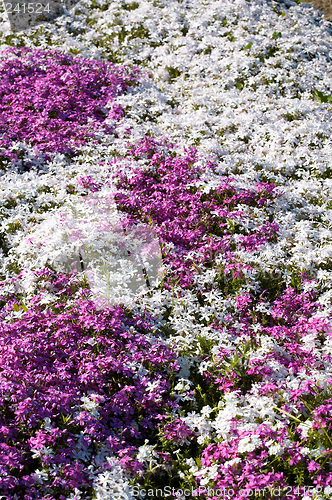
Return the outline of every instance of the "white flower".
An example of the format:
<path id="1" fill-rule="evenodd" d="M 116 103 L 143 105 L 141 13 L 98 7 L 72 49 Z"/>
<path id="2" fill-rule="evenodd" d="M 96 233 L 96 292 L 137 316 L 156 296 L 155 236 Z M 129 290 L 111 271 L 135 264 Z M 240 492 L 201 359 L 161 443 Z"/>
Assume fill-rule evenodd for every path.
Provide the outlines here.
<path id="1" fill-rule="evenodd" d="M 92 338 L 90 338 L 85 342 L 88 344 L 92 346 L 96 344 L 97 343 L 96 339 Z"/>
<path id="2" fill-rule="evenodd" d="M 42 456 L 41 451 L 42 450 L 32 449 L 31 450 L 32 454 L 32 458 L 40 458 L 38 457 Z"/>
<path id="3" fill-rule="evenodd" d="M 48 473 L 46 471 L 37 469 L 33 475 L 36 480 L 40 483 L 42 483 L 48 480 Z"/>
<path id="4" fill-rule="evenodd" d="M 269 455 L 281 455 L 283 452 L 285 448 L 286 447 L 279 445 L 281 444 L 271 440 L 267 442 L 266 441 L 266 446 L 268 446 L 268 451 Z"/>
<path id="5" fill-rule="evenodd" d="M 214 410 L 208 405 L 202 408 L 200 413 L 202 417 L 209 417 L 210 413 Z"/>
<path id="6" fill-rule="evenodd" d="M 81 430 L 81 433 L 75 436 L 79 438 L 78 439 L 75 444 L 75 446 L 73 450 L 73 455 L 75 459 L 81 460 L 85 462 L 89 460 L 91 456 L 91 451 L 89 447 L 85 442 L 84 438 L 84 434 Z"/>
<path id="7" fill-rule="evenodd" d="M 93 484 L 94 492 L 97 500 L 104 500 L 108 499 L 117 500 L 134 500 L 134 497 L 131 493 L 131 488 L 128 479 L 117 459 L 113 457 L 108 463 L 112 466 L 111 470 L 107 470 L 99 473 L 94 474 L 94 480 Z"/>
<path id="8" fill-rule="evenodd" d="M 316 458 L 322 455 L 326 452 L 326 449 L 320 442 L 319 445 L 316 449 L 311 449 L 308 454 L 313 458 Z"/>
<path id="9" fill-rule="evenodd" d="M 234 465 L 241 462 L 242 460 L 241 458 L 237 457 L 233 459 L 228 461 L 224 462 L 223 466 L 226 467 L 226 468 Z"/>
<path id="10" fill-rule="evenodd" d="M 313 425 L 313 421 L 309 420 L 306 420 L 305 422 L 298 425 L 298 427 L 301 431 L 302 437 L 304 438 L 308 437 L 308 434 Z"/>
<path id="11" fill-rule="evenodd" d="M 160 385 L 158 380 L 156 380 L 152 382 L 149 381 L 146 386 L 146 390 L 149 392 L 152 392 L 159 388 Z"/>
<path id="12" fill-rule="evenodd" d="M 43 448 L 37 449 L 31 449 L 31 450 L 33 453 L 32 458 L 38 458 L 42 456 L 49 457 L 53 456 L 54 454 L 52 448 L 48 448 L 44 446 L 41 447 Z"/>
<path id="13" fill-rule="evenodd" d="M 192 388 L 193 383 L 188 379 L 184 378 L 180 378 L 178 382 L 175 386 L 174 388 L 174 392 L 180 401 L 189 401 L 194 399 L 194 397 L 188 393 Z"/>
<path id="14" fill-rule="evenodd" d="M 240 440 L 238 444 L 238 452 L 241 453 L 249 452 L 254 450 L 262 445 L 262 441 L 261 440 L 258 436 L 254 435 L 248 435 L 250 436 L 246 436 L 241 439 Z"/>
<path id="15" fill-rule="evenodd" d="M 96 394 L 90 394 L 87 396 L 82 396 L 80 400 L 84 403 L 80 405 L 81 409 L 89 411 L 93 416 L 98 417 L 99 417 L 99 413 L 98 409 L 99 405 L 99 400 L 101 403 L 104 399 L 104 398 Z"/>
<path id="16" fill-rule="evenodd" d="M 48 417 L 47 417 L 45 418 L 44 419 L 44 426 L 45 430 L 50 431 L 52 430 L 51 421 L 52 420 Z"/>
<path id="17" fill-rule="evenodd" d="M 79 489 L 75 488 L 73 493 L 68 497 L 67 498 L 66 500 L 80 500 L 82 498 L 81 495 L 82 492 Z"/>
<path id="18" fill-rule="evenodd" d="M 146 440 L 144 445 L 139 447 L 138 449 L 138 453 L 136 457 L 138 461 L 149 464 L 150 469 L 152 465 L 157 463 L 156 459 L 158 456 L 156 452 L 154 451 L 156 447 L 152 445 L 148 445 L 148 440 Z"/>

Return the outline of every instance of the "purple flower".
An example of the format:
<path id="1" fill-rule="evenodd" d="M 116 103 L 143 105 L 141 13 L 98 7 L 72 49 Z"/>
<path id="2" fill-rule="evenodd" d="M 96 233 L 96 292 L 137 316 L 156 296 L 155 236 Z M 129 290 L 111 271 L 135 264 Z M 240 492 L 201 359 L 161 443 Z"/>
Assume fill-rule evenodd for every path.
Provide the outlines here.
<path id="1" fill-rule="evenodd" d="M 92 455 L 97 453 L 99 444 L 108 443 L 110 453 L 119 454 L 133 471 L 137 466 L 131 459 L 138 447 L 158 426 L 166 411 L 176 407 L 169 394 L 168 376 L 177 368 L 174 355 L 162 342 L 154 341 L 153 346 L 149 340 L 151 325 L 148 319 L 126 313 L 121 307 L 98 311 L 92 302 L 86 299 L 80 299 L 70 308 L 60 305 L 52 310 L 43 309 L 37 305 L 28 310 L 21 319 L 1 322 L 0 327 L 0 386 L 1 390 L 0 443 L 1 452 L 0 466 L 3 470 L 0 483 L 1 492 L 7 495 L 25 492 L 28 498 L 39 499 L 45 488 L 88 488 L 90 483 L 85 454 Z M 71 278 L 48 272 L 43 275 L 62 296 Z M 36 480 L 35 471 L 38 467 L 37 463 L 59 468 L 55 478 Z M 79 438 L 80 432 L 84 432 L 84 439 Z"/>
<path id="2" fill-rule="evenodd" d="M 110 105 L 116 96 L 122 93 L 131 85 L 137 82 L 138 71 L 134 69 L 130 72 L 123 67 L 117 67 L 113 64 L 76 57 L 54 50 L 48 51 L 31 49 L 27 47 L 10 48 L 3 52 L 0 64 L 0 149 L 10 159 L 17 159 L 18 153 L 9 150 L 13 141 L 23 141 L 35 147 L 36 152 L 47 154 L 54 152 L 73 154 L 76 148 L 95 138 L 95 132 L 102 131 L 107 133 L 112 131 L 112 126 L 104 124 L 106 116 L 114 122 L 119 120 L 123 115 L 122 107 L 115 103 L 107 110 L 106 105 Z"/>

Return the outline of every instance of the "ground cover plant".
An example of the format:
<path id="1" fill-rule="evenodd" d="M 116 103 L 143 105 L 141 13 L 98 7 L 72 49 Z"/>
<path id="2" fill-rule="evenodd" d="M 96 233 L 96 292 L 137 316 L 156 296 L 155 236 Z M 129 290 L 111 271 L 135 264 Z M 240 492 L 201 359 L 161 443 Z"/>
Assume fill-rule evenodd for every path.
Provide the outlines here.
<path id="1" fill-rule="evenodd" d="M 119 118 L 122 113 L 122 108 L 116 104 L 110 113 L 104 109 L 106 104 L 110 104 L 115 96 L 124 91 L 135 78 L 110 64 L 78 58 L 74 59 L 70 56 L 59 52 L 33 50 L 26 47 L 17 49 L 13 47 L 4 52 L 1 68 L 1 147 L 3 159 L 17 159 L 18 154 L 9 150 L 13 142 L 19 141 L 31 144 L 40 152 L 60 152 L 70 154 L 74 153 L 73 147 L 84 144 L 87 137 L 93 138 L 93 130 L 100 122 L 104 123 L 103 118 L 106 112 L 108 117 Z"/>
<path id="2" fill-rule="evenodd" d="M 97 500 L 148 498 L 215 500 L 219 499 L 332 499 L 332 324 L 332 253 L 331 108 L 332 104 L 331 25 L 311 5 L 285 0 L 202 0 L 164 1 L 83 0 L 54 22 L 13 34 L 4 20 L 0 28 L 0 89 L 0 495 L 9 500 Z M 121 235 L 145 226 L 158 239 L 162 261 L 156 282 L 149 281 L 147 260 L 144 290 L 128 289 L 117 303 L 97 303 L 79 244 L 82 233 L 106 260 L 118 261 L 125 284 L 129 272 L 104 220 L 86 208 L 93 200 L 112 201 Z M 69 247 L 80 256 L 75 270 L 68 270 Z M 63 214 L 69 204 L 84 216 Z M 102 245 L 103 231 L 110 248 Z M 64 227 L 69 228 L 66 242 L 63 238 Z"/>

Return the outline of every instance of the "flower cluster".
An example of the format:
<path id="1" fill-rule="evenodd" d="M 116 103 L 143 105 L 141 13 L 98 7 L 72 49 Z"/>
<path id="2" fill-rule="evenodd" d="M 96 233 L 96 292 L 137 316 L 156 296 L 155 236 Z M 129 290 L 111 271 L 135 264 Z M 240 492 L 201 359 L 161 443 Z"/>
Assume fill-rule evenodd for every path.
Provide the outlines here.
<path id="1" fill-rule="evenodd" d="M 119 194 L 115 197 L 119 210 L 130 214 L 132 220 L 137 218 L 154 226 L 163 242 L 172 244 L 175 250 L 171 257 L 165 257 L 165 263 L 171 263 L 173 283 L 176 278 L 180 286 L 187 286 L 190 282 L 190 268 L 202 266 L 211 266 L 217 254 L 223 253 L 228 259 L 232 259 L 232 250 L 238 241 L 245 250 L 257 249 L 260 245 L 275 239 L 279 226 L 266 220 L 265 224 L 257 226 L 254 219 L 243 211 L 242 206 L 256 206 L 262 210 L 278 195 L 275 184 L 257 182 L 252 189 L 235 188 L 230 177 L 220 177 L 213 187 L 200 179 L 205 169 L 197 167 L 197 153 L 194 148 L 181 157 L 172 152 L 171 145 L 165 151 L 152 139 L 147 137 L 129 151 L 129 157 L 146 158 L 144 169 L 134 170 L 128 179 L 125 174 L 117 174 Z"/>
<path id="2" fill-rule="evenodd" d="M 331 42 L 331 27 L 314 8 L 296 0 L 82 0 L 69 12 L 50 23 L 14 35 L 0 26 L 0 193 L 0 492 L 10 500 L 135 500 L 143 491 L 174 500 L 193 498 L 202 500 L 262 498 L 329 500 L 332 492 L 332 321 Z M 128 264 L 134 252 L 121 248 L 123 233 L 129 243 L 133 234 L 142 248 L 145 232 L 155 236 L 163 257 L 159 279 L 150 281 L 147 261 L 141 287 L 127 286 L 135 277 Z M 97 305 L 82 251 L 104 266 L 113 305 Z M 77 265 L 70 273 L 66 266 L 74 253 Z M 111 271 L 109 266 L 120 263 L 123 274 Z M 94 211 L 91 204 L 97 200 L 106 210 Z"/>
<path id="3" fill-rule="evenodd" d="M 132 472 L 140 468 L 135 456 L 140 442 L 148 437 L 164 416 L 175 404 L 169 396 L 169 377 L 177 368 L 173 353 L 156 339 L 152 345 L 150 340 L 151 322 L 118 307 L 97 312 L 94 305 L 88 298 L 77 299 L 70 308 L 60 301 L 51 309 L 44 308 L 36 296 L 34 305 L 19 318 L 1 324 L 0 371 L 1 399 L 1 492 L 14 498 L 16 492 L 26 499 L 40 498 L 47 492 L 56 495 L 69 493 L 74 488 L 90 492 L 92 484 L 91 464 L 102 465 L 105 470 L 111 470 L 106 459 L 112 456 L 118 457 L 122 466 Z M 49 284 L 62 300 L 71 296 L 70 284 L 65 275 L 61 276 L 46 271 L 39 274 L 38 279 Z M 15 302 L 9 301 L 5 309 L 15 311 Z"/>
<path id="4" fill-rule="evenodd" d="M 13 159 L 18 158 L 21 149 L 13 149 L 13 143 L 24 142 L 36 147 L 38 151 L 46 153 L 57 152 L 72 154 L 76 146 L 83 145 L 88 138 L 97 140 L 98 130 L 102 128 L 109 133 L 112 129 L 110 125 L 105 125 L 105 117 L 112 121 L 120 119 L 124 114 L 121 106 L 113 102 L 115 97 L 123 92 L 136 81 L 136 72 L 130 73 L 124 67 L 116 68 L 113 64 L 74 57 L 55 50 L 47 51 L 25 48 L 9 48 L 1 54 L 0 73 L 1 82 L 0 93 L 0 147 L 3 155 Z"/>

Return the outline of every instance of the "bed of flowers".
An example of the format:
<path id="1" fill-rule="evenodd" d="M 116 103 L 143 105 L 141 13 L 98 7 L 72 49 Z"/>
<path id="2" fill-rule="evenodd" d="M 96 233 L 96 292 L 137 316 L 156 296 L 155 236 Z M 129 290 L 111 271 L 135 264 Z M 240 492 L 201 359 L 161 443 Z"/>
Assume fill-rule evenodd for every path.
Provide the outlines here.
<path id="1" fill-rule="evenodd" d="M 332 115 L 331 26 L 312 6 L 290 0 L 138 0 L 81 0 L 73 9 L 51 22 L 14 34 L 4 16 L 0 36 L 0 497 L 9 500 L 130 500 L 148 498 L 215 500 L 220 499 L 332 499 L 332 166 Z M 158 244 L 159 260 L 152 279 L 147 255 L 139 287 L 130 286 L 132 246 L 123 252 L 120 242 L 142 241 L 143 234 Z M 94 288 L 90 271 L 94 261 L 103 276 Z"/>

